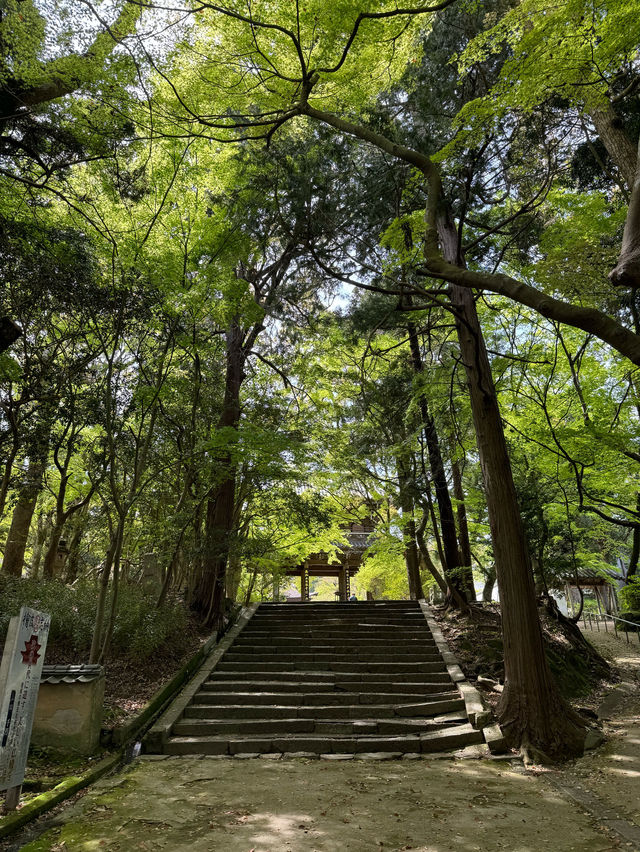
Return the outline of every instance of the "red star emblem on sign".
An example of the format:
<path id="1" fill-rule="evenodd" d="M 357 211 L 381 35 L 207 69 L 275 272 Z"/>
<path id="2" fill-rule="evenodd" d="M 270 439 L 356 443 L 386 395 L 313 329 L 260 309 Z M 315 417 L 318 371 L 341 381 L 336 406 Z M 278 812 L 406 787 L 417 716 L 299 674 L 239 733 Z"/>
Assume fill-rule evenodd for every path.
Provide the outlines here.
<path id="1" fill-rule="evenodd" d="M 21 652 L 22 656 L 22 663 L 29 665 L 35 665 L 40 656 L 37 652 L 41 648 L 41 644 L 38 643 L 38 636 L 32 633 L 30 640 L 25 642 L 25 649 L 27 650 Z"/>

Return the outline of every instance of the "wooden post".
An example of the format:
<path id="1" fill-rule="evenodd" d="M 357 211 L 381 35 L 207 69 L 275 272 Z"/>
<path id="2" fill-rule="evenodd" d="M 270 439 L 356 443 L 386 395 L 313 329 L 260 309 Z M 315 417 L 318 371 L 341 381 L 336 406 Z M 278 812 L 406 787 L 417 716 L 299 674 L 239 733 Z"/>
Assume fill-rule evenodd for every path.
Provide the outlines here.
<path id="1" fill-rule="evenodd" d="M 8 788 L 5 793 L 5 809 L 7 812 L 16 810 L 19 804 L 22 784 Z"/>
<path id="2" fill-rule="evenodd" d="M 339 599 L 342 601 L 348 601 L 347 584 L 347 573 L 346 566 L 342 565 L 338 576 L 339 584 Z"/>

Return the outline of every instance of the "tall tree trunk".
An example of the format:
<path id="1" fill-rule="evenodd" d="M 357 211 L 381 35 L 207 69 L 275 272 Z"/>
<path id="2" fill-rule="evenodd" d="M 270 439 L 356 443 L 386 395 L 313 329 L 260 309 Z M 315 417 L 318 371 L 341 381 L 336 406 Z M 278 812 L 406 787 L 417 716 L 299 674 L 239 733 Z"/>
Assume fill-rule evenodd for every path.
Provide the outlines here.
<path id="1" fill-rule="evenodd" d="M 42 481 L 49 453 L 49 440 L 55 414 L 56 400 L 52 397 L 44 406 L 25 449 L 29 460 L 27 470 L 24 475 L 20 489 L 4 551 L 3 569 L 5 573 L 18 577 L 22 575 L 25 551 L 30 527 L 38 496 L 42 487 Z"/>
<path id="2" fill-rule="evenodd" d="M 110 578 L 119 543 L 121 524 L 119 517 L 116 529 L 111 531 L 110 543 L 100 575 L 95 621 L 89 658 L 89 663 L 99 663 L 104 627 L 104 619 Z"/>
<path id="3" fill-rule="evenodd" d="M 427 513 L 424 511 L 422 521 L 416 529 L 415 534 L 420 553 L 427 569 L 431 574 L 435 580 L 443 596 L 446 597 L 448 590 L 447 583 L 436 567 L 429 552 L 424 536 L 424 532 L 427 520 Z"/>
<path id="4" fill-rule="evenodd" d="M 618 169 L 628 187 L 632 188 L 636 172 L 637 147 L 629 137 L 624 129 L 622 120 L 610 102 L 602 103 L 588 111 L 598 134 L 608 153 Z"/>
<path id="5" fill-rule="evenodd" d="M 219 457 L 218 468 L 222 474 L 222 480 L 210 493 L 207 505 L 203 562 L 203 569 L 192 600 L 192 608 L 198 612 L 207 626 L 217 628 L 221 626 L 224 607 L 225 575 L 233 531 L 236 481 L 236 463 L 229 452 Z M 237 429 L 240 419 L 240 390 L 244 378 L 245 354 L 243 350 L 243 333 L 237 315 L 233 320 L 227 334 L 225 389 L 222 412 L 218 425 L 219 429 Z"/>
<path id="6" fill-rule="evenodd" d="M 229 557 L 229 562 L 227 574 L 227 581 L 226 596 L 235 602 L 236 601 L 242 570 L 242 564 L 238 554 L 232 552 Z"/>
<path id="7" fill-rule="evenodd" d="M 3 571 L 10 575 L 20 577 L 23 571 L 25 551 L 31 524 L 41 486 L 44 464 L 41 458 L 36 458 L 29 461 L 28 469 L 15 506 L 4 552 Z"/>
<path id="8" fill-rule="evenodd" d="M 2 479 L 0 483 L 0 518 L 4 517 L 7 497 L 9 491 L 14 462 L 18 452 L 19 446 L 19 442 L 14 431 L 12 438 L 12 443 L 11 448 L 4 464 Z"/>
<path id="9" fill-rule="evenodd" d="M 640 557 L 640 524 L 633 527 L 632 536 L 632 547 L 626 577 L 627 584 L 631 578 L 636 576 L 638 569 L 638 565 Z M 640 513 L 640 492 L 638 492 L 636 498 L 636 512 Z"/>
<path id="10" fill-rule="evenodd" d="M 248 606 L 251 602 L 251 598 L 255 584 L 256 579 L 258 574 L 258 568 L 254 567 L 251 571 L 250 577 L 244 601 L 244 607 Z"/>
<path id="11" fill-rule="evenodd" d="M 54 577 L 58 556 L 58 548 L 64 527 L 65 519 L 55 521 L 50 534 L 49 541 L 43 567 L 43 575 L 46 579 L 50 579 Z"/>
<path id="12" fill-rule="evenodd" d="M 507 740 L 522 749 L 527 759 L 545 759 L 582 752 L 586 729 L 561 696 L 551 674 L 546 658 L 534 590 L 532 571 L 492 374 L 472 292 L 467 288 L 450 285 L 450 301 L 456 312 L 456 329 L 467 380 L 487 503 L 501 604 L 505 673 L 504 689 L 498 707 L 499 718 Z M 460 264 L 457 231 L 446 213 L 439 223 L 439 232 L 445 260 Z"/>

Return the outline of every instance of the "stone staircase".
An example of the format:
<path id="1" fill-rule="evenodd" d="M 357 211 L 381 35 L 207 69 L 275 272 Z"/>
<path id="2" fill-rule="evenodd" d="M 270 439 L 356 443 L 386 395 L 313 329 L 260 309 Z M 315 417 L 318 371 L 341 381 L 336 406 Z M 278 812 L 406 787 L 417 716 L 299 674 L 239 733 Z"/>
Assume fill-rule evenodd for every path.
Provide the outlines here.
<path id="1" fill-rule="evenodd" d="M 456 749 L 483 741 L 483 735 L 468 722 L 464 699 L 450 676 L 419 603 L 409 601 L 382 602 L 262 604 L 203 679 L 162 736 L 146 742 L 146 751 L 161 751 L 173 755 L 200 754 L 220 755 L 299 754 L 330 756 L 381 753 L 388 757 Z"/>

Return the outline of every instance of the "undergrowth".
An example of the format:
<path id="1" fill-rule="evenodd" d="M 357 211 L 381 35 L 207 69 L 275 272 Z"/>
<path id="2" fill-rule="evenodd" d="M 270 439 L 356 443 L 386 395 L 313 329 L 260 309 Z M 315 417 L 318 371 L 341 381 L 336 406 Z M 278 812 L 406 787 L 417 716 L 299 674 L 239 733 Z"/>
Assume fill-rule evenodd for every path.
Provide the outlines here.
<path id="1" fill-rule="evenodd" d="M 51 614 L 51 625 L 48 643 L 47 662 L 59 661 L 70 657 L 79 662 L 87 657 L 90 648 L 97 603 L 96 583 L 78 582 L 71 586 L 59 580 L 39 580 L 2 577 L 0 581 L 0 643 L 4 641 L 10 617 L 18 613 L 23 605 Z M 122 584 L 119 591 L 117 613 L 111 645 L 111 656 L 145 660 L 162 649 L 163 656 L 180 657 L 190 645 L 195 630 L 183 602 L 171 602 L 159 609 L 155 606 L 156 594 L 137 586 Z"/>

